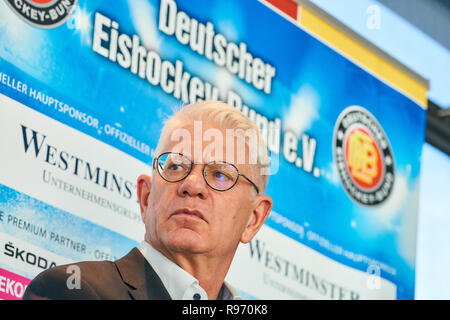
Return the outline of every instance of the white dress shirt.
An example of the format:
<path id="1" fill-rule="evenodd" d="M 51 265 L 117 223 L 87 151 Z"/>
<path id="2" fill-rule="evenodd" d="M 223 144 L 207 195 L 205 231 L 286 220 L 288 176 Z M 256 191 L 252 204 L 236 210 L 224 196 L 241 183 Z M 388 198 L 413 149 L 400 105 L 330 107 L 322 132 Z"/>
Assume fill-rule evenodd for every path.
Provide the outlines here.
<path id="1" fill-rule="evenodd" d="M 207 292 L 199 285 L 198 280 L 186 271 L 170 260 L 161 253 L 155 249 L 146 241 L 142 241 L 138 247 L 138 248 L 147 261 L 156 272 L 172 299 L 177 300 L 208 300 Z M 225 281 L 220 291 L 218 299 L 229 300 L 242 299 L 229 284 L 228 285 Z"/>

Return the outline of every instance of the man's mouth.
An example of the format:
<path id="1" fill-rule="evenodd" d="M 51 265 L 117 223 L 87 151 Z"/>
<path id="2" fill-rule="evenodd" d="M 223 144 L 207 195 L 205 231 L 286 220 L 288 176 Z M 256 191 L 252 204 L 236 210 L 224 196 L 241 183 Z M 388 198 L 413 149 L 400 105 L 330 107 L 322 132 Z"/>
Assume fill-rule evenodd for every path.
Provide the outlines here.
<path id="1" fill-rule="evenodd" d="M 207 222 L 203 215 L 200 211 L 186 208 L 182 208 L 184 209 L 179 209 L 175 211 L 171 214 L 171 216 L 180 215 L 187 215 L 192 217 L 201 219 Z"/>

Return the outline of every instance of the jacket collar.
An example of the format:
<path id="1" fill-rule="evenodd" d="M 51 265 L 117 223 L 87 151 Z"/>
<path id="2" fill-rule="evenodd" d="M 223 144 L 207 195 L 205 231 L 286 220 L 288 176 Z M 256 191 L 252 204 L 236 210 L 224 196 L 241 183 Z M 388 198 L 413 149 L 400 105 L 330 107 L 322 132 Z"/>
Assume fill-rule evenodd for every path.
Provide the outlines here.
<path id="1" fill-rule="evenodd" d="M 161 280 L 156 273 L 137 248 L 133 248 L 126 256 L 114 262 L 121 277 L 124 282 L 129 288 L 129 293 L 132 298 L 136 300 L 170 300 L 171 298 Z"/>

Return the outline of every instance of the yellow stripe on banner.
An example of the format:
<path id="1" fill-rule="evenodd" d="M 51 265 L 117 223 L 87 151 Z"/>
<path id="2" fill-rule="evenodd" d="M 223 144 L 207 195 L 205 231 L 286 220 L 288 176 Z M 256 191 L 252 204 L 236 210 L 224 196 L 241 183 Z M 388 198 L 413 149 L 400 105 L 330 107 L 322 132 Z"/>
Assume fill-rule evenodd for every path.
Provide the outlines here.
<path id="1" fill-rule="evenodd" d="M 320 17 L 304 6 L 299 6 L 298 21 L 300 25 L 319 39 L 373 74 L 381 79 L 413 100 L 423 108 L 427 109 L 427 86 L 413 78 L 397 67 L 384 59 L 371 50 L 350 37 Z"/>

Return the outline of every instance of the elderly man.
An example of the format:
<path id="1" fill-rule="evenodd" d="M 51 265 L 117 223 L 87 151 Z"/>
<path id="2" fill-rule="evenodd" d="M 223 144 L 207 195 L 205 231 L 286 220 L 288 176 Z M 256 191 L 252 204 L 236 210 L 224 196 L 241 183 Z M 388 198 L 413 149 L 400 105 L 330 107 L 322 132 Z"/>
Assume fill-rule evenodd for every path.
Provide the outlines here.
<path id="1" fill-rule="evenodd" d="M 264 143 L 255 125 L 239 111 L 223 103 L 215 101 L 204 101 L 184 107 L 173 115 L 164 125 L 155 153 L 152 177 L 144 174 L 138 177 L 137 190 L 142 218 L 146 229 L 145 238 L 137 248 L 133 248 L 125 257 L 113 262 L 107 261 L 85 262 L 52 268 L 41 273 L 27 287 L 24 299 L 235 299 L 237 294 L 224 280 L 239 244 L 249 242 L 263 225 L 272 207 L 272 199 L 264 193 L 268 177 L 265 173 L 268 157 Z M 80 269 L 80 285 L 74 288 L 69 285 L 67 267 Z"/>

